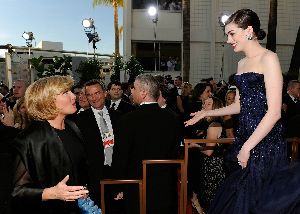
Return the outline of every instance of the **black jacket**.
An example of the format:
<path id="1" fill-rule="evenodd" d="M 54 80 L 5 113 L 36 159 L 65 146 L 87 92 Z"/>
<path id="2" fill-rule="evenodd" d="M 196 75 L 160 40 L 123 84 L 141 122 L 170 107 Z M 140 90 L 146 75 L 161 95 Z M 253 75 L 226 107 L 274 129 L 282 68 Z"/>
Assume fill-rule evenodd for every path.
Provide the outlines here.
<path id="1" fill-rule="evenodd" d="M 71 176 L 68 182 L 68 185 L 85 185 L 87 180 L 79 179 L 79 173 L 73 170 L 72 161 L 61 140 L 52 126 L 47 121 L 33 121 L 29 127 L 17 136 L 13 143 L 15 153 L 14 188 L 12 194 L 12 202 L 15 213 L 79 213 L 79 212 L 76 202 L 67 202 L 55 200 L 50 200 L 46 202 L 42 202 L 42 195 L 43 189 L 54 186 L 63 179 L 67 175 Z M 83 143 L 80 133 L 75 124 L 70 121 L 66 121 L 66 123 L 74 133 L 73 134 L 79 138 L 79 142 Z M 81 170 L 86 171 L 85 166 Z M 82 175 L 87 173 L 81 172 Z M 87 163 L 82 164 L 87 166 Z"/>
<path id="2" fill-rule="evenodd" d="M 117 127 L 115 135 L 115 143 L 112 164 L 112 169 L 114 177 L 118 179 L 142 179 L 142 161 L 152 159 L 160 160 L 167 159 L 177 159 L 178 157 L 180 143 L 182 139 L 182 125 L 180 120 L 173 114 L 166 110 L 159 107 L 157 103 L 141 105 L 134 111 L 124 115 Z M 176 173 L 168 166 L 158 166 L 147 170 L 147 210 L 157 214 L 163 213 L 165 214 L 172 213 L 176 213 L 176 189 L 173 188 L 176 181 Z M 128 205 L 129 213 L 135 213 L 135 208 L 131 209 L 132 205 Z M 131 199 L 131 193 L 128 191 L 126 197 Z M 135 200 L 132 204 L 139 204 Z"/>
<path id="3" fill-rule="evenodd" d="M 9 213 L 9 197 L 12 190 L 12 182 L 13 164 L 12 157 L 11 144 L 12 140 L 16 137 L 20 130 L 12 127 L 6 126 L 0 122 L 0 170 L 1 174 L 0 179 L 0 213 L 3 214 Z"/>
<path id="4" fill-rule="evenodd" d="M 120 116 L 124 115 L 125 114 L 134 110 L 136 108 L 133 105 L 127 102 L 122 99 L 121 100 L 116 110 L 115 110 L 119 115 Z M 111 100 L 107 100 L 105 105 L 107 105 L 105 106 L 109 109 L 111 104 Z"/>

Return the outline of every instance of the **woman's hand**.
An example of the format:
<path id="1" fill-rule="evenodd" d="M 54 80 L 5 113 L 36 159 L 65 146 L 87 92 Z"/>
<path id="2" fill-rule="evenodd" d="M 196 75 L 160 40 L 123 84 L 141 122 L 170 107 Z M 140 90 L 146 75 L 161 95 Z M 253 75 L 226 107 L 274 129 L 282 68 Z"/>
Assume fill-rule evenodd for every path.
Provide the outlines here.
<path id="1" fill-rule="evenodd" d="M 3 116 L 4 117 L 0 118 L 0 120 L 5 126 L 9 126 L 13 127 L 14 125 L 14 116 L 13 112 L 9 106 L 7 109 L 6 105 L 6 103 L 3 108 Z"/>
<path id="2" fill-rule="evenodd" d="M 89 192 L 84 186 L 69 186 L 66 184 L 69 179 L 69 175 L 67 175 L 63 180 L 59 182 L 56 186 L 49 188 L 44 189 L 43 194 L 42 196 L 43 200 L 56 199 L 66 201 L 74 201 L 82 197 L 86 197 Z"/>
<path id="3" fill-rule="evenodd" d="M 238 156 L 237 154 L 238 163 L 242 168 L 242 169 L 247 167 L 247 165 L 250 155 L 250 150 L 246 148 L 243 146 L 239 152 Z"/>
<path id="4" fill-rule="evenodd" d="M 193 125 L 199 121 L 200 120 L 206 117 L 206 111 L 203 110 L 196 112 L 190 114 L 190 116 L 192 116 L 194 117 L 189 120 L 184 122 L 185 126 L 186 127 L 192 125 Z"/>

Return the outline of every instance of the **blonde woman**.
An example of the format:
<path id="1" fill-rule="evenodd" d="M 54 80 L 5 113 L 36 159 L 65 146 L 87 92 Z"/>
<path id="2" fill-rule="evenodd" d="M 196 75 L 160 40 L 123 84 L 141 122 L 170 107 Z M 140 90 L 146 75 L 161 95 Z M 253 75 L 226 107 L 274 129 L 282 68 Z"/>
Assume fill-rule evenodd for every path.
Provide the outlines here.
<path id="1" fill-rule="evenodd" d="M 71 214 L 80 213 L 76 200 L 87 195 L 88 191 L 83 187 L 87 184 L 86 173 L 86 159 L 81 137 L 78 128 L 71 122 L 64 119 L 67 115 L 72 114 L 76 111 L 75 96 L 70 90 L 74 80 L 69 76 L 53 76 L 40 79 L 29 86 L 25 94 L 25 105 L 29 115 L 32 119 L 30 126 L 17 136 L 13 144 L 16 155 L 15 162 L 14 179 L 12 197 L 13 213 L 62 213 Z"/>
<path id="2" fill-rule="evenodd" d="M 19 129 L 23 129 L 28 126 L 29 122 L 29 119 L 25 105 L 25 99 L 23 96 L 22 98 L 18 99 L 15 105 L 13 110 L 14 116 L 14 127 Z"/>

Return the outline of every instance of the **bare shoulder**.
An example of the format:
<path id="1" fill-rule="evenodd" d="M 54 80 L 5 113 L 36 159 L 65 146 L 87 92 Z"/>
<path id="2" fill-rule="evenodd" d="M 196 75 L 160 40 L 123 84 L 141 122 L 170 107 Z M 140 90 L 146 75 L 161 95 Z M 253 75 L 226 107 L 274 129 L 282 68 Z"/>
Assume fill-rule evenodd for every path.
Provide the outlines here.
<path id="1" fill-rule="evenodd" d="M 281 73 L 281 69 L 279 60 L 277 54 L 271 51 L 267 50 L 261 58 L 261 62 L 262 68 L 264 74 L 269 73 L 272 71 L 272 73 Z"/>
<path id="2" fill-rule="evenodd" d="M 276 65 L 276 67 L 279 63 L 279 60 L 277 54 L 269 50 L 268 50 L 262 55 L 261 59 L 261 63 L 265 66 L 267 66 L 267 67 Z"/>

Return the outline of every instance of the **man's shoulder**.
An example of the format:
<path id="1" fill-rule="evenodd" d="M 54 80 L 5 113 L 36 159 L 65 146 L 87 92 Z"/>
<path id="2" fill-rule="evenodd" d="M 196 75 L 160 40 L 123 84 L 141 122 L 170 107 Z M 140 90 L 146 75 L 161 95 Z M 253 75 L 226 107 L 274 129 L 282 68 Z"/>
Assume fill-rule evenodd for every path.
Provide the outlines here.
<path id="1" fill-rule="evenodd" d="M 286 94 L 283 96 L 282 103 L 287 104 L 291 104 L 292 103 L 293 104 L 294 103 L 292 99 L 289 95 L 290 94 Z"/>
<path id="2" fill-rule="evenodd" d="M 121 99 L 120 104 L 120 106 L 123 106 L 130 109 L 134 109 L 134 106 L 130 103 L 125 100 Z"/>
<path id="3" fill-rule="evenodd" d="M 88 109 L 87 109 L 83 111 L 82 111 L 76 115 L 78 116 L 77 117 L 81 118 L 79 117 L 85 117 L 89 116 L 93 114 L 93 112 L 91 108 L 90 108 Z"/>
<path id="4" fill-rule="evenodd" d="M 87 123 L 89 120 L 94 119 L 93 114 L 93 112 L 91 108 L 90 108 L 86 110 L 81 112 L 75 116 L 75 120 L 74 120 L 76 124 L 81 123 Z"/>

